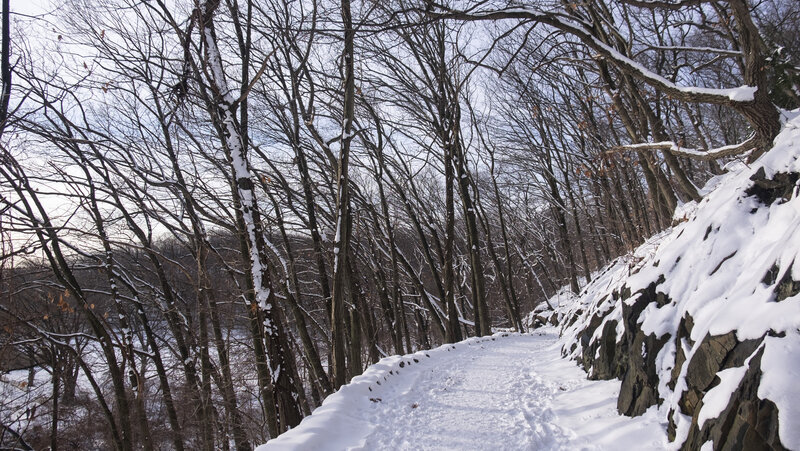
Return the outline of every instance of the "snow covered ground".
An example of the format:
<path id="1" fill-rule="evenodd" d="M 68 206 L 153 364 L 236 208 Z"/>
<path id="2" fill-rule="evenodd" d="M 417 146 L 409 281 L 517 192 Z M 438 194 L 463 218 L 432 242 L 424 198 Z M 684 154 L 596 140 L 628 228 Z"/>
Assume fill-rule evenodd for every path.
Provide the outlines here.
<path id="1" fill-rule="evenodd" d="M 630 418 L 618 415 L 615 407 L 620 381 L 588 381 L 584 372 L 571 361 L 561 358 L 558 334 L 554 328 L 541 328 L 530 334 L 497 334 L 492 337 L 472 338 L 460 343 L 402 357 L 386 357 L 329 398 L 296 428 L 259 447 L 257 451 L 280 450 L 404 449 L 409 450 L 457 449 L 462 450 L 567 450 L 668 449 L 665 426 L 658 422 L 655 409 L 640 417 Z"/>

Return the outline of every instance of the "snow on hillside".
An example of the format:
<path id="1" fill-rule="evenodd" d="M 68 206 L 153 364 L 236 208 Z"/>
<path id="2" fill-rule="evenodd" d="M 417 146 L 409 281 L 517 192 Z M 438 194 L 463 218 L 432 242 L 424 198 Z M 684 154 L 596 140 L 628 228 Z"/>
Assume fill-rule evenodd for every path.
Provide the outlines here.
<path id="1" fill-rule="evenodd" d="M 688 440 L 718 440 L 717 449 L 724 439 L 704 424 L 710 419 L 717 419 L 735 400 L 731 397 L 745 389 L 743 377 L 758 354 L 762 375 L 757 385 L 757 398 L 770 400 L 777 407 L 780 445 L 800 450 L 800 410 L 796 402 L 800 397 L 800 319 L 800 264 L 795 264 L 800 253 L 800 200 L 798 184 L 800 162 L 800 112 L 784 112 L 785 127 L 775 141 L 775 147 L 751 165 L 732 163 L 726 168 L 729 172 L 710 181 L 704 190 L 705 198 L 699 203 L 684 204 L 675 215 L 677 225 L 648 241 L 631 255 L 617 259 L 589 284 L 574 302 L 563 303 L 554 316 L 562 323 L 566 355 L 583 362 L 592 378 L 628 377 L 629 358 L 612 349 L 641 344 L 641 349 L 629 351 L 630 356 L 640 351 L 643 362 L 648 362 L 648 352 L 658 351 L 652 360 L 658 381 L 657 399 L 641 401 L 645 405 L 660 403 L 660 415 L 671 422 L 676 445 Z M 699 385 L 698 366 L 709 366 L 709 380 Z M 769 421 L 754 429 L 752 419 L 738 419 L 745 423 L 742 431 L 767 428 Z M 638 332 L 644 337 L 636 341 L 630 338 Z M 544 317 L 552 314 L 543 312 L 537 315 Z"/>
<path id="2" fill-rule="evenodd" d="M 800 386 L 795 382 L 800 375 L 800 296 L 796 293 L 782 300 L 776 286 L 785 280 L 800 281 L 800 264 L 794 264 L 800 253 L 800 199 L 796 185 L 790 199 L 784 202 L 776 201 L 767 207 L 755 196 L 743 196 L 762 168 L 767 179 L 772 179 L 777 173 L 800 173 L 800 116 L 786 124 L 786 130 L 776 141 L 776 146 L 754 165 L 742 169 L 704 199 L 693 218 L 672 233 L 675 238 L 660 246 L 654 261 L 628 281 L 633 292 L 663 275 L 666 281 L 657 288 L 674 301 L 660 309 L 651 304 L 644 313 L 643 332 L 676 335 L 680 319 L 688 314 L 695 320 L 690 339 L 698 344 L 708 334 L 715 336 L 735 331 L 738 340 L 757 339 L 767 334 L 763 344 L 764 354 L 761 364 L 762 376 L 758 397 L 769 397 L 777 406 L 780 413 L 780 435 L 783 445 L 800 450 L 800 412 L 796 402 L 800 397 Z M 683 385 L 680 380 L 674 392 L 660 386 L 661 395 L 675 405 Z M 738 383 L 728 380 L 726 392 L 715 394 L 717 400 L 726 403 Z M 702 409 L 722 410 L 718 403 L 707 403 Z M 675 353 L 667 347 L 661 353 Z M 689 357 L 695 349 L 684 350 Z M 661 371 L 672 371 L 666 365 Z M 776 337 L 786 333 L 785 339 Z"/>

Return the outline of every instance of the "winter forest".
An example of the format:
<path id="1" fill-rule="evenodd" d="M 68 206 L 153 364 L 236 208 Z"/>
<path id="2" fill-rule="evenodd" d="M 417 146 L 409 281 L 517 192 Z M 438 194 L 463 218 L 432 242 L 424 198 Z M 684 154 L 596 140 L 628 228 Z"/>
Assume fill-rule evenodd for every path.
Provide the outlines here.
<path id="1" fill-rule="evenodd" d="M 0 144 L 0 449 L 251 449 L 295 427 L 325 399 L 384 357 L 408 354 L 499 332 L 528 332 L 538 320 L 528 312 L 557 311 L 553 296 L 585 293 L 606 266 L 631 253 L 652 236 L 688 221 L 680 209 L 705 202 L 705 183 L 768 156 L 787 112 L 800 107 L 800 2 L 790 0 L 486 0 L 114 0 L 3 1 Z M 792 300 L 800 289 L 800 268 L 780 269 L 771 280 Z M 766 181 L 763 190 L 795 185 L 798 173 Z M 600 330 L 584 306 L 571 312 Z M 644 359 L 649 341 L 631 341 Z M 580 344 L 586 369 L 590 334 Z"/>

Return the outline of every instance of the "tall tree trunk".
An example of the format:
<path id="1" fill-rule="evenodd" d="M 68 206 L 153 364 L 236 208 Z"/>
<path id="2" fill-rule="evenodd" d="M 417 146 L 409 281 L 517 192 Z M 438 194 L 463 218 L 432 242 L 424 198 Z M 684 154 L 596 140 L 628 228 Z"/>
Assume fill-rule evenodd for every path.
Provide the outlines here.
<path id="1" fill-rule="evenodd" d="M 491 335 L 491 325 L 486 298 L 485 280 L 480 255 L 480 242 L 475 209 L 472 196 L 469 191 L 470 183 L 466 165 L 466 158 L 460 145 L 455 146 L 456 175 L 458 180 L 459 192 L 462 202 L 463 215 L 466 221 L 468 252 L 470 259 L 470 263 L 472 283 L 472 301 L 475 312 L 476 333 L 480 336 Z M 457 113 L 453 123 L 459 123 Z M 459 142 L 459 137 L 454 137 L 455 142 Z"/>
<path id="2" fill-rule="evenodd" d="M 363 370 L 361 355 L 361 342 L 362 344 L 361 327 L 359 315 L 356 309 L 353 308 L 349 310 L 350 322 L 350 336 L 349 365 L 351 377 L 354 377 L 360 374 Z"/>
<path id="3" fill-rule="evenodd" d="M 455 215 L 454 196 L 454 164 L 451 146 L 445 146 L 444 153 L 445 183 L 445 206 L 446 214 L 444 260 L 444 277 L 445 305 L 447 316 L 447 323 L 445 341 L 451 343 L 462 341 L 458 312 L 456 308 L 454 286 L 455 281 L 454 266 Z"/>
<path id="4" fill-rule="evenodd" d="M 51 351 L 52 385 L 52 411 L 51 420 L 50 443 L 50 451 L 58 451 L 58 433 L 59 413 L 60 409 L 59 404 L 59 399 L 61 395 L 60 390 L 61 368 L 61 363 L 55 346 L 53 346 Z"/>
<path id="5" fill-rule="evenodd" d="M 586 238 L 583 231 L 580 223 L 580 219 L 573 191 L 569 183 L 569 179 L 565 179 L 565 183 L 567 184 L 567 193 L 574 222 L 580 255 L 583 266 L 583 270 L 585 279 L 585 285 L 588 285 L 591 280 L 591 269 L 588 261 L 585 242 Z"/>
<path id="6" fill-rule="evenodd" d="M 363 329 L 357 334 L 351 330 L 351 341 L 356 336 L 359 340 L 358 345 L 360 351 L 360 345 L 362 337 L 366 336 L 366 345 L 370 364 L 378 362 L 379 354 L 377 346 L 377 337 L 372 310 L 368 307 L 366 294 L 362 288 L 355 255 L 351 255 L 351 257 L 348 261 L 348 278 L 351 284 L 349 288 L 353 302 L 353 309 L 359 318 L 355 324 L 351 319 L 351 323 Z M 359 351 L 358 361 L 353 360 L 352 371 L 353 376 L 358 375 L 363 371 L 362 360 Z M 351 342 L 351 346 L 356 345 Z"/>
<path id="7" fill-rule="evenodd" d="M 295 254 L 288 235 L 278 201 L 272 193 L 267 192 L 272 202 L 276 216 L 276 220 L 284 245 L 286 253 L 287 267 L 286 282 L 287 298 L 295 320 L 297 329 L 301 339 L 305 356 L 310 365 L 313 376 L 326 395 L 333 391 L 330 382 L 322 365 L 320 357 L 313 339 L 309 333 L 306 321 L 306 313 L 301 305 L 300 282 L 297 273 Z"/>
<path id="8" fill-rule="evenodd" d="M 298 424 L 301 419 L 299 401 L 303 398 L 299 383 L 291 372 L 294 367 L 293 357 L 279 313 L 271 278 L 259 208 L 256 199 L 252 174 L 245 147 L 246 140 L 236 122 L 236 112 L 238 100 L 228 86 L 214 30 L 214 13 L 219 4 L 217 0 L 206 0 L 199 5 L 202 16 L 202 31 L 205 47 L 204 61 L 208 69 L 208 75 L 214 96 L 209 107 L 229 162 L 232 178 L 232 191 L 239 230 L 246 245 L 246 251 L 242 255 L 247 268 L 246 278 L 252 291 L 248 295 L 253 310 L 259 311 L 260 316 L 251 316 L 252 327 L 255 341 L 259 341 L 262 332 L 266 345 L 266 355 L 261 357 L 268 366 L 271 389 L 270 397 L 264 399 L 267 410 L 269 432 L 272 437 Z M 260 378 L 264 377 L 263 362 L 259 362 L 262 367 Z M 262 393 L 266 389 L 262 380 Z"/>
<path id="9" fill-rule="evenodd" d="M 558 231 L 562 244 L 563 252 L 567 259 L 570 287 L 572 291 L 576 295 L 580 293 L 580 286 L 577 280 L 577 271 L 572 249 L 572 245 L 567 226 L 566 216 L 564 212 L 566 207 L 558 189 L 558 183 L 552 171 L 552 165 L 548 162 L 549 167 L 545 170 L 545 178 L 548 185 L 550 197 L 552 198 L 552 210 L 555 216 Z"/>
<path id="10" fill-rule="evenodd" d="M 0 92 L 0 137 L 1 139 L 7 124 L 8 110 L 10 101 L 12 77 L 10 62 L 10 0 L 2 0 L 2 36 L 0 39 L 0 80 L 2 83 L 2 89 Z"/>
<path id="11" fill-rule="evenodd" d="M 341 0 L 341 14 L 344 32 L 343 70 L 344 76 L 344 90 L 341 144 L 337 167 L 336 233 L 334 243 L 333 287 L 331 305 L 331 322 L 333 385 L 336 390 L 346 383 L 345 316 L 346 295 L 349 284 L 347 280 L 347 259 L 349 258 L 352 221 L 350 208 L 349 165 L 349 157 L 353 126 L 355 93 L 354 64 L 354 29 L 352 23 L 350 0 Z"/>

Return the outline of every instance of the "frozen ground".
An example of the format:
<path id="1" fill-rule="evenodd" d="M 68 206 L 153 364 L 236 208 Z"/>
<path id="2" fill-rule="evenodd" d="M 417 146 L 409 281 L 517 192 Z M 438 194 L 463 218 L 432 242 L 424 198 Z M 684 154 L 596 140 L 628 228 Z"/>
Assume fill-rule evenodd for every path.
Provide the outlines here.
<path id="1" fill-rule="evenodd" d="M 330 398 L 298 427 L 261 447 L 257 451 L 300 449 L 434 450 L 443 449 L 474 450 L 573 450 L 667 449 L 665 426 L 659 423 L 654 409 L 638 419 L 616 415 L 616 400 L 619 388 L 619 381 L 588 381 L 585 373 L 572 362 L 561 358 L 557 332 L 550 327 L 527 334 L 501 334 L 481 339 L 475 339 L 408 356 L 385 358 Z"/>

